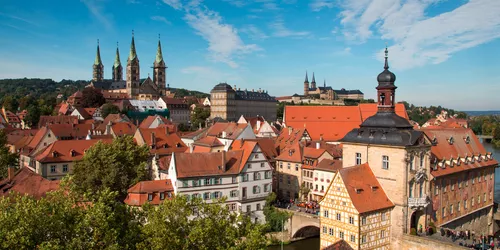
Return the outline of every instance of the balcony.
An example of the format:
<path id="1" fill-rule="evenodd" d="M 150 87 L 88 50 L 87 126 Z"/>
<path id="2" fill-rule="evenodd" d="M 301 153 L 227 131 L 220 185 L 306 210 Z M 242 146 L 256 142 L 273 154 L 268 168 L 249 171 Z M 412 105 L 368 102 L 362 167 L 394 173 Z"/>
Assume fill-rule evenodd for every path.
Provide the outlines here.
<path id="1" fill-rule="evenodd" d="M 425 197 L 417 198 L 408 198 L 408 206 L 413 209 L 422 209 L 426 207 L 430 204 L 429 198 L 426 195 Z"/>
<path id="2" fill-rule="evenodd" d="M 320 179 L 321 182 L 324 182 L 324 179 Z"/>

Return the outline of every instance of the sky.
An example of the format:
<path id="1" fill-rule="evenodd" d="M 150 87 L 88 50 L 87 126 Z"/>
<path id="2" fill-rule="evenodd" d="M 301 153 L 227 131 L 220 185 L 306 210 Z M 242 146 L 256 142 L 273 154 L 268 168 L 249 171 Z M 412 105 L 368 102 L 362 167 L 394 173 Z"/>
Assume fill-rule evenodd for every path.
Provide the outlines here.
<path id="1" fill-rule="evenodd" d="M 133 29 L 143 79 L 152 72 L 158 40 L 162 43 L 163 56 L 167 64 L 167 82 L 170 86 L 208 92 L 218 83 L 224 82 L 241 89 L 262 89 L 274 96 L 283 96 L 303 93 L 303 84 L 306 70 L 311 78 L 314 71 L 317 84 L 331 86 L 335 89 L 359 89 L 365 93 L 365 98 L 375 98 L 376 76 L 383 70 L 384 48 L 388 45 L 390 70 L 396 74 L 396 99 L 423 106 L 436 105 L 462 110 L 500 110 L 500 0 L 205 0 L 53 0 L 49 1 L 31 0 L 2 0 L 0 13 L 0 78 L 51 78 L 57 81 L 63 79 L 91 79 L 98 38 L 106 77 L 110 79 L 117 43 L 120 50 L 122 63 L 125 68 Z"/>

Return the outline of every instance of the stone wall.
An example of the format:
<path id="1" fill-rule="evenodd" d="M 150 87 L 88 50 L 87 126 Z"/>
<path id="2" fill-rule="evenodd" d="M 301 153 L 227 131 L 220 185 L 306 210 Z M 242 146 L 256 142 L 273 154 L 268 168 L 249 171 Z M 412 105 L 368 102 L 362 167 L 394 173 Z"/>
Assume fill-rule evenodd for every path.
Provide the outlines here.
<path id="1" fill-rule="evenodd" d="M 430 249 L 435 250 L 453 250 L 468 249 L 451 243 L 443 242 L 428 238 L 408 235 L 402 235 L 402 237 L 395 239 L 393 238 L 391 242 L 391 249 L 419 250 L 426 250 Z"/>
<path id="2" fill-rule="evenodd" d="M 462 231 L 468 230 L 473 231 L 477 235 L 485 234 L 486 235 L 493 235 L 493 206 L 490 206 L 482 209 L 446 224 L 442 225 L 443 228 L 445 228 Z"/>

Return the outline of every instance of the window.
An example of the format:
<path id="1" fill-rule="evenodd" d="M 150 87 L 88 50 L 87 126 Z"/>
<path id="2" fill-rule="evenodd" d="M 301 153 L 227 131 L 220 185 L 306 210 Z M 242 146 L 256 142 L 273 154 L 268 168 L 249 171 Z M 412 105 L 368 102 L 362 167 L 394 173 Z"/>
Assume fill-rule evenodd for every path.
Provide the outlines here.
<path id="1" fill-rule="evenodd" d="M 200 186 L 201 182 L 201 180 L 192 180 L 192 185 L 193 187 Z"/>
<path id="2" fill-rule="evenodd" d="M 188 186 L 188 181 L 182 181 L 183 185 L 183 187 L 188 187 L 189 185 Z"/>
<path id="3" fill-rule="evenodd" d="M 382 156 L 382 168 L 385 169 L 389 169 L 389 157 L 387 156 Z"/>
<path id="4" fill-rule="evenodd" d="M 455 188 L 455 181 L 453 180 L 451 180 L 451 190 L 453 191 Z"/>
<path id="5" fill-rule="evenodd" d="M 222 193 L 220 192 L 214 192 L 214 198 L 216 198 L 217 199 L 222 197 Z"/>
<path id="6" fill-rule="evenodd" d="M 260 193 L 260 187 L 258 186 L 253 186 L 253 194 L 257 194 Z"/>
<path id="7" fill-rule="evenodd" d="M 56 166 L 54 165 L 53 164 L 50 168 L 50 172 L 53 173 L 57 172 L 56 171 Z"/>
<path id="8" fill-rule="evenodd" d="M 362 225 L 366 225 L 366 217 L 362 217 Z"/>
<path id="9" fill-rule="evenodd" d="M 354 217 L 350 216 L 349 218 L 349 222 L 350 224 L 354 224 Z"/>
<path id="10" fill-rule="evenodd" d="M 246 211 L 249 212 L 251 212 L 251 205 L 247 205 L 246 207 Z"/>
<path id="11" fill-rule="evenodd" d="M 297 164 L 295 164 L 295 171 L 299 171 L 299 165 Z"/>
<path id="12" fill-rule="evenodd" d="M 260 209 L 261 204 L 259 202 L 256 206 L 256 210 L 260 210 L 261 208 Z"/>
<path id="13" fill-rule="evenodd" d="M 340 239 L 344 239 L 344 232 L 343 231 L 339 231 L 339 237 Z"/>
<path id="14" fill-rule="evenodd" d="M 259 154 L 255 154 L 255 157 L 253 158 L 258 159 L 259 158 Z"/>
<path id="15" fill-rule="evenodd" d="M 454 210 L 454 208 L 453 204 L 451 205 L 450 206 L 450 215 L 453 214 Z"/>
<path id="16" fill-rule="evenodd" d="M 410 162 L 409 161 L 409 166 L 410 170 L 415 170 L 414 167 L 414 157 L 415 156 L 411 155 L 409 160 Z"/>
<path id="17" fill-rule="evenodd" d="M 279 175 L 279 182 L 283 182 L 283 175 Z"/>
<path id="18" fill-rule="evenodd" d="M 262 163 L 260 165 L 262 169 L 265 165 L 266 164 Z"/>
<path id="19" fill-rule="evenodd" d="M 478 195 L 477 200 L 478 205 L 479 204 L 481 200 L 480 197 L 480 195 Z"/>
<path id="20" fill-rule="evenodd" d="M 204 200 L 209 200 L 210 198 L 210 194 L 211 193 L 207 192 L 206 193 L 205 192 L 203 196 Z"/>
<path id="21" fill-rule="evenodd" d="M 148 194 L 148 201 L 152 201 L 153 198 L 153 194 L 149 193 L 151 194 Z"/>
<path id="22" fill-rule="evenodd" d="M 409 185 L 409 198 L 412 198 L 413 196 L 413 185 L 412 181 Z"/>
<path id="23" fill-rule="evenodd" d="M 161 192 L 160 195 L 160 200 L 164 200 L 165 196 L 165 193 Z"/>
<path id="24" fill-rule="evenodd" d="M 232 183 L 237 183 L 237 177 L 232 177 Z"/>
<path id="25" fill-rule="evenodd" d="M 271 179 L 272 178 L 272 174 L 271 171 L 266 171 L 265 174 L 265 178 L 267 179 Z"/>
<path id="26" fill-rule="evenodd" d="M 334 233 L 333 228 L 329 228 L 329 235 L 333 236 Z"/>
<path id="27" fill-rule="evenodd" d="M 472 184 L 475 184 L 475 178 L 474 173 L 471 173 L 472 178 L 471 176 L 472 182 Z"/>
<path id="28" fill-rule="evenodd" d="M 254 172 L 254 180 L 260 180 L 261 178 L 260 177 L 260 173 L 258 172 Z"/>
<path id="29" fill-rule="evenodd" d="M 290 163 L 289 163 L 287 163 L 287 169 L 289 169 L 290 171 L 291 165 Z"/>
<path id="30" fill-rule="evenodd" d="M 230 192 L 230 197 L 237 197 L 237 190 L 233 190 L 231 191 Z"/>
<path id="31" fill-rule="evenodd" d="M 68 166 L 69 165 L 65 164 L 63 166 L 63 172 L 68 172 Z"/>
<path id="32" fill-rule="evenodd" d="M 356 240 L 356 239 L 355 235 L 351 235 L 350 240 L 352 241 L 350 242 L 355 242 Z"/>
<path id="33" fill-rule="evenodd" d="M 281 162 L 278 164 L 280 165 L 280 169 L 284 168 L 283 167 L 283 163 Z"/>
<path id="34" fill-rule="evenodd" d="M 355 163 L 356 165 L 360 165 L 361 163 L 361 153 L 356 153 Z"/>
<path id="35" fill-rule="evenodd" d="M 381 238 L 384 238 L 385 236 L 385 230 L 381 230 L 380 235 Z"/>
<path id="36" fill-rule="evenodd" d="M 462 181 L 459 177 L 458 181 L 457 179 L 458 187 L 460 190 L 462 187 Z"/>
<path id="37" fill-rule="evenodd" d="M 362 235 L 362 238 L 361 243 L 366 243 L 366 235 Z"/>
<path id="38" fill-rule="evenodd" d="M 323 226 L 323 234 L 326 234 L 327 232 L 327 227 L 325 226 Z"/>
<path id="39" fill-rule="evenodd" d="M 460 200 L 457 204 L 457 212 L 460 212 L 461 208 Z"/>
<path id="40" fill-rule="evenodd" d="M 443 219 L 446 215 L 446 211 L 445 207 L 442 207 L 442 214 L 441 212 Z"/>
<path id="41" fill-rule="evenodd" d="M 423 187 L 424 183 L 420 183 L 419 186 L 419 197 L 422 198 L 423 196 Z"/>
<path id="42" fill-rule="evenodd" d="M 464 204 L 462 205 L 464 205 L 464 209 L 467 210 L 467 200 L 464 200 Z"/>
<path id="43" fill-rule="evenodd" d="M 244 174 L 243 176 L 242 174 L 242 182 L 247 182 L 249 178 L 248 174 Z"/>
<path id="44" fill-rule="evenodd" d="M 421 153 L 420 158 L 420 168 L 423 168 L 424 166 L 424 161 L 425 157 L 424 153 Z"/>
<path id="45" fill-rule="evenodd" d="M 475 202 L 474 198 L 471 198 L 471 206 L 474 206 L 474 200 Z"/>
<path id="46" fill-rule="evenodd" d="M 439 186 L 436 182 L 434 189 L 435 196 L 436 195 L 440 194 L 439 193 Z"/>
<path id="47" fill-rule="evenodd" d="M 341 214 L 339 213 L 336 214 L 337 220 L 339 220 L 340 222 L 341 218 Z"/>
<path id="48" fill-rule="evenodd" d="M 330 217 L 328 215 L 328 210 L 324 210 L 324 217 L 326 218 Z"/>
<path id="49" fill-rule="evenodd" d="M 250 169 L 252 168 L 251 164 L 247 164 L 247 168 Z"/>
<path id="50" fill-rule="evenodd" d="M 289 176 L 287 176 L 287 182 L 290 186 L 291 182 L 291 177 Z"/>
<path id="51" fill-rule="evenodd" d="M 486 202 L 486 193 L 484 193 L 483 196 L 483 202 Z"/>
<path id="52" fill-rule="evenodd" d="M 386 220 L 386 215 L 387 214 L 383 213 L 381 215 L 381 220 L 384 221 Z"/>
<path id="53" fill-rule="evenodd" d="M 270 190 L 270 185 L 269 184 L 265 184 L 264 187 L 264 192 L 269 192 Z"/>
<path id="54" fill-rule="evenodd" d="M 204 185 L 207 186 L 211 185 L 211 179 L 207 178 L 206 180 L 205 178 Z"/>

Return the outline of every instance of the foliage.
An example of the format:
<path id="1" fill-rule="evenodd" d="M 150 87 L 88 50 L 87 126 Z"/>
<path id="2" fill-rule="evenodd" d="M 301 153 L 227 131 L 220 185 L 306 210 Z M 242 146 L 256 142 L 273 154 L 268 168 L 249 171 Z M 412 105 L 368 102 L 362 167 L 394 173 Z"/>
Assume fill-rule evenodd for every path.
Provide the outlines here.
<path id="1" fill-rule="evenodd" d="M 73 191 L 66 179 L 62 184 L 62 188 L 57 191 L 48 193 L 46 197 L 37 200 L 29 196 L 15 195 L 9 198 L 0 198 L 0 249 L 129 249 L 135 249 L 135 245 L 142 240 L 140 232 L 139 213 L 126 207 L 125 204 L 116 201 L 115 197 L 117 193 L 106 190 L 101 191 L 93 195 L 91 199 L 84 203 L 79 201 L 84 198 Z"/>
<path id="2" fill-rule="evenodd" d="M 183 132 L 190 131 L 190 127 L 187 125 L 183 123 L 179 123 L 177 127 L 179 131 Z"/>
<path id="3" fill-rule="evenodd" d="M 192 115 L 191 116 L 191 123 L 193 127 L 199 127 L 201 123 L 202 125 L 202 127 L 205 123 L 206 119 L 210 117 L 210 109 L 207 109 L 199 107 L 195 107 L 195 108 Z"/>
<path id="4" fill-rule="evenodd" d="M 300 189 L 300 193 L 301 193 L 303 198 L 307 197 L 310 191 L 310 188 L 306 186 L 305 187 L 305 183 L 304 181 L 301 185 Z"/>
<path id="5" fill-rule="evenodd" d="M 110 103 L 107 103 L 102 106 L 101 113 L 102 117 L 105 118 L 110 114 L 119 114 L 120 112 L 119 107 Z"/>
<path id="6" fill-rule="evenodd" d="M 81 105 L 85 108 L 96 108 L 101 107 L 105 102 L 106 104 L 106 100 L 103 95 L 98 89 L 92 88 L 84 88 L 82 92 Z"/>
<path id="7" fill-rule="evenodd" d="M 175 97 L 178 98 L 182 98 L 186 96 L 194 96 L 197 98 L 203 98 L 211 96 L 209 94 L 197 91 L 189 90 L 181 88 L 178 88 L 173 91 L 175 93 Z"/>
<path id="8" fill-rule="evenodd" d="M 11 153 L 8 147 L 6 146 L 7 142 L 7 136 L 5 132 L 5 130 L 0 129 L 0 180 L 3 179 L 7 177 L 8 167 L 17 167 L 18 165 L 18 154 L 16 153 Z"/>
<path id="9" fill-rule="evenodd" d="M 15 99 L 11 96 L 7 96 L 3 99 L 3 103 L 2 104 L 4 108 L 8 110 L 13 111 L 17 110 L 18 106 L 18 103 L 16 99 Z"/>
<path id="10" fill-rule="evenodd" d="M 283 223 L 287 220 L 290 216 L 287 212 L 281 211 L 275 208 L 273 205 L 276 199 L 276 195 L 275 193 L 271 193 L 266 199 L 266 203 L 264 207 L 264 213 L 269 231 L 273 232 L 277 232 L 282 230 Z"/>
<path id="11" fill-rule="evenodd" d="M 466 119 L 467 117 L 466 113 L 453 110 L 453 109 L 444 108 L 441 106 L 432 106 L 427 107 L 423 106 L 416 106 L 405 101 L 401 102 L 404 104 L 408 114 L 409 118 L 414 121 L 421 125 L 422 125 L 430 119 L 435 117 L 443 111 L 446 111 L 450 117 L 454 116 L 454 117 L 462 119 Z"/>
<path id="12" fill-rule="evenodd" d="M 225 200 L 215 200 L 211 203 L 207 203 L 198 198 L 194 198 L 188 202 L 187 196 L 179 196 L 171 200 L 166 200 L 157 207 L 145 206 L 146 220 L 148 223 L 143 226 L 144 242 L 137 246 L 142 249 L 261 249 L 265 247 L 266 242 L 262 225 L 252 224 L 249 219 L 231 212 L 223 204 Z"/>
<path id="13" fill-rule="evenodd" d="M 149 150 L 147 146 L 138 146 L 130 135 L 114 139 L 112 143 L 107 143 L 99 142 L 90 148 L 85 154 L 82 160 L 75 164 L 73 180 L 77 190 L 81 193 L 90 192 L 94 193 L 107 188 L 118 193 L 119 198 L 123 199 L 126 195 L 128 188 L 139 181 L 146 179 L 146 168 L 149 157 Z"/>

